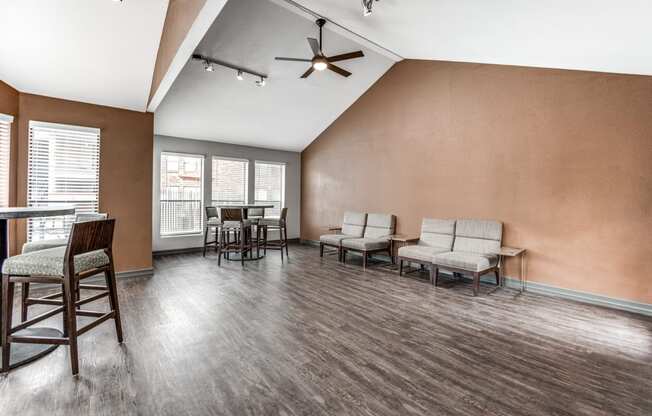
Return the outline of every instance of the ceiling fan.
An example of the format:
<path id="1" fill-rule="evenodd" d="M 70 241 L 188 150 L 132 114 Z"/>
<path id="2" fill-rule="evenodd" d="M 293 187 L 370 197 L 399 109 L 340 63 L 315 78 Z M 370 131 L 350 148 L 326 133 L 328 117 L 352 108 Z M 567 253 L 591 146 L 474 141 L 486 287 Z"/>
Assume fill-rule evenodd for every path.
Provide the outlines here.
<path id="1" fill-rule="evenodd" d="M 312 63 L 310 67 L 300 78 L 306 78 L 312 74 L 315 70 L 320 71 L 327 69 L 329 69 L 345 77 L 351 76 L 351 72 L 345 70 L 333 64 L 335 62 L 357 58 L 364 57 L 363 51 L 357 51 L 329 57 L 326 56 L 323 51 L 322 29 L 326 22 L 327 21 L 321 18 L 316 21 L 316 23 L 319 28 L 319 41 L 313 38 L 306 38 L 314 55 L 312 59 L 277 57 L 274 59 L 283 61 L 306 62 Z"/>

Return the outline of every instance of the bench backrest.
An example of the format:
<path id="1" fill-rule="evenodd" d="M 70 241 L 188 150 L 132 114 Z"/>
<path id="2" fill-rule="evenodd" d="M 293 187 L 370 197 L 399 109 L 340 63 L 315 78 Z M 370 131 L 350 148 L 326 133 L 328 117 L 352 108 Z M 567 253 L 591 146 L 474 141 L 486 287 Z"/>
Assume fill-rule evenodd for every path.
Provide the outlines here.
<path id="1" fill-rule="evenodd" d="M 493 254 L 499 254 L 502 242 L 502 223 L 497 221 L 487 220 L 457 219 L 455 231 L 454 251 L 458 251 L 488 255 Z"/>
<path id="2" fill-rule="evenodd" d="M 418 245 L 441 248 L 443 249 L 452 250 L 454 241 L 456 221 L 451 219 L 438 219 L 424 218 L 422 222 L 421 233 Z"/>
<path id="3" fill-rule="evenodd" d="M 395 215 L 388 214 L 370 213 L 367 217 L 367 224 L 364 233 L 364 238 L 380 238 L 387 237 L 394 234 L 396 219 Z"/>
<path id="4" fill-rule="evenodd" d="M 349 236 L 360 238 L 364 235 L 367 218 L 367 213 L 362 213 L 347 211 L 344 215 L 342 226 L 342 234 Z"/>

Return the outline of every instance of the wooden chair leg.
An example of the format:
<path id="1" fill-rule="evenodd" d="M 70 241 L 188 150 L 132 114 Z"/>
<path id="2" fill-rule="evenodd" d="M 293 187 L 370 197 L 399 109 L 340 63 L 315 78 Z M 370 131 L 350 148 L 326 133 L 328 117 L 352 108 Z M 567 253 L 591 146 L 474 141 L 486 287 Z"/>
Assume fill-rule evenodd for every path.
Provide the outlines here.
<path id="1" fill-rule="evenodd" d="M 477 296 L 479 291 L 480 280 L 480 276 L 479 273 L 475 272 L 473 274 L 473 296 Z"/>
<path id="2" fill-rule="evenodd" d="M 363 251 L 362 254 L 363 266 L 363 270 L 366 270 L 367 266 L 368 256 L 366 251 Z"/>
<path id="3" fill-rule="evenodd" d="M 279 243 L 280 247 L 279 247 L 281 255 L 281 259 L 282 263 L 284 261 L 283 246 L 283 235 L 282 228 L 280 228 L 278 229 L 279 233 Z"/>
<path id="4" fill-rule="evenodd" d="M 399 262 L 399 276 L 402 276 L 403 270 L 403 261 L 404 263 L 403 259 L 400 259 Z"/>
<path id="5" fill-rule="evenodd" d="M 206 227 L 205 230 L 204 237 L 203 252 L 202 256 L 205 257 L 206 253 L 207 243 L 208 241 L 209 227 Z"/>
<path id="6" fill-rule="evenodd" d="M 439 271 L 438 267 L 433 264 L 432 266 L 431 264 L 431 274 L 432 272 L 431 278 L 431 282 L 434 286 L 438 286 L 438 283 Z"/>
<path id="7" fill-rule="evenodd" d="M 286 256 L 289 260 L 289 251 L 288 244 L 287 231 L 287 227 L 285 226 L 283 226 L 284 238 L 284 242 L 286 254 Z"/>
<path id="8" fill-rule="evenodd" d="M 27 320 L 28 314 L 28 302 L 30 287 L 30 282 L 26 282 L 21 284 L 21 322 L 25 322 Z"/>
<path id="9" fill-rule="evenodd" d="M 123 335 L 121 323 L 121 319 L 118 298 L 116 281 L 114 269 L 111 262 L 111 266 L 109 270 L 105 272 L 105 276 L 107 285 L 109 292 L 109 298 L 110 306 L 114 314 L 114 318 L 116 330 L 117 339 L 119 343 L 123 343 Z"/>
<path id="10" fill-rule="evenodd" d="M 342 263 L 346 264 L 346 258 L 347 252 L 344 248 L 340 248 L 341 252 L 341 259 Z"/>
<path id="11" fill-rule="evenodd" d="M 70 276 L 65 276 L 64 281 L 63 297 L 64 307 L 67 312 L 67 320 L 66 324 L 68 331 L 68 338 L 72 375 L 78 375 L 79 371 L 77 336 L 76 315 L 74 288 L 71 287 Z"/>
<path id="12" fill-rule="evenodd" d="M 224 240 L 224 232 L 222 229 L 219 234 L 220 236 L 219 238 L 220 244 L 217 245 L 217 257 L 218 267 L 222 266 L 221 265 L 222 251 L 222 243 Z"/>
<path id="13" fill-rule="evenodd" d="M 3 373 L 9 371 L 11 345 L 7 338 L 10 336 L 12 324 L 12 312 L 14 289 L 14 283 L 10 283 L 8 274 L 7 275 L 2 276 L 2 319 L 1 326 L 2 330 L 0 342 L 2 346 L 2 363 L 0 371 Z"/>
<path id="14" fill-rule="evenodd" d="M 245 234 L 245 230 L 243 229 L 239 235 L 239 247 L 241 263 L 241 266 L 244 267 L 245 263 L 245 242 L 246 238 Z"/>
<path id="15" fill-rule="evenodd" d="M 500 284 L 500 278 L 499 273 L 497 268 L 495 271 L 494 269 L 494 272 L 496 280 L 496 285 L 499 286 Z"/>
<path id="16" fill-rule="evenodd" d="M 320 257 L 323 257 L 324 251 L 324 247 L 323 243 L 320 243 Z"/>

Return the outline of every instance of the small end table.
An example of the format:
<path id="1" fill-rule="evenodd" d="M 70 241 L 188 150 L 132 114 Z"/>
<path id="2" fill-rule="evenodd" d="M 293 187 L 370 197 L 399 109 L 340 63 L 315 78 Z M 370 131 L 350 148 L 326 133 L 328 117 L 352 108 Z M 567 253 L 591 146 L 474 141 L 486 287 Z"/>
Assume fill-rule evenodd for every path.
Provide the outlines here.
<path id="1" fill-rule="evenodd" d="M 392 263 L 395 264 L 396 260 L 395 252 L 395 248 L 397 249 L 401 247 L 406 245 L 411 242 L 418 241 L 419 237 L 418 236 L 403 234 L 394 234 L 389 236 L 390 240 L 390 250 L 392 258 Z"/>
<path id="2" fill-rule="evenodd" d="M 524 292 L 526 289 L 526 249 L 522 248 L 509 247 L 505 246 L 501 248 L 499 255 L 499 264 L 500 286 L 504 288 L 505 280 L 503 274 L 504 261 L 505 257 L 519 257 L 520 261 L 520 273 L 519 278 L 521 286 L 521 292 Z"/>

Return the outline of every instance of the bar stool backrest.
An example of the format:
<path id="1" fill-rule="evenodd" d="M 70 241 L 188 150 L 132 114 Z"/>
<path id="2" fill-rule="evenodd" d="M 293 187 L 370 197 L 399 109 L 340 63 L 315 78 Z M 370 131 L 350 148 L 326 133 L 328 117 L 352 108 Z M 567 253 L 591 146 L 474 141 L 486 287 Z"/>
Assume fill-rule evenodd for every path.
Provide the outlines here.
<path id="1" fill-rule="evenodd" d="M 229 221 L 232 222 L 243 222 L 244 218 L 244 208 L 234 208 L 220 207 L 220 218 L 222 223 Z"/>
<path id="2" fill-rule="evenodd" d="M 106 213 L 77 213 L 75 216 L 75 222 L 85 222 L 98 220 L 102 220 L 108 218 L 108 214 Z"/>
<path id="3" fill-rule="evenodd" d="M 286 222 L 288 209 L 289 208 L 285 207 L 281 209 L 280 215 L 279 219 L 281 223 L 285 223 Z"/>
<path id="4" fill-rule="evenodd" d="M 207 220 L 209 220 L 212 218 L 219 218 L 219 215 L 218 210 L 216 207 L 212 206 L 206 206 L 205 209 Z"/>
<path id="5" fill-rule="evenodd" d="M 249 219 L 254 218 L 264 218 L 265 208 L 249 208 L 248 211 L 248 217 Z"/>
<path id="6" fill-rule="evenodd" d="M 66 251 L 64 264 L 70 264 L 76 255 L 103 249 L 106 253 L 111 253 L 114 231 L 115 219 L 106 219 L 101 220 L 73 223 Z"/>

